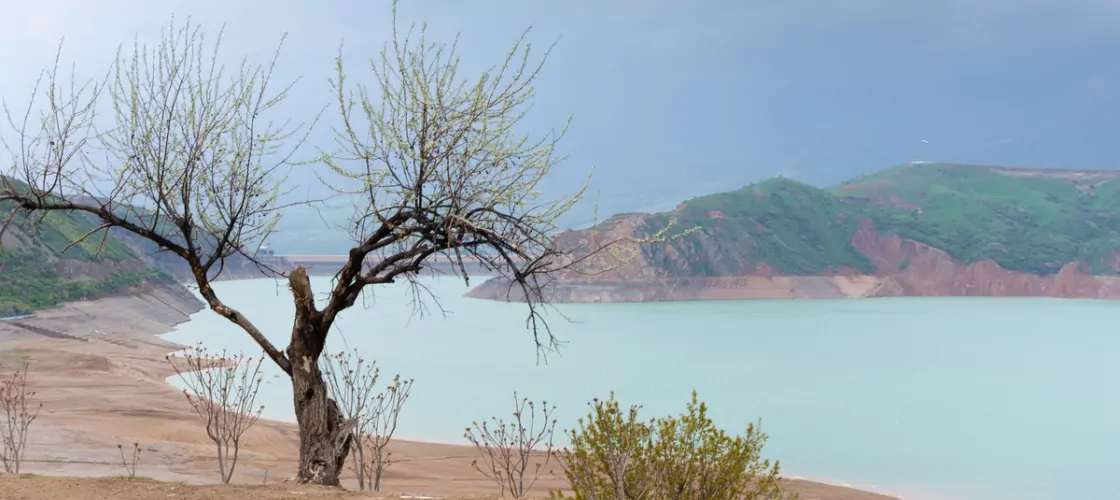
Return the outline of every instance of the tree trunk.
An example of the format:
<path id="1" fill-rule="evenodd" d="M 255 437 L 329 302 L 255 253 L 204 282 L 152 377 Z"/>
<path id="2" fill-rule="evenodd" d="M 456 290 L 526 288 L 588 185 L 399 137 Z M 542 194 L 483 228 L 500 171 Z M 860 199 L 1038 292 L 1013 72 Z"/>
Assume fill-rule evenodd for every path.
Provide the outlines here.
<path id="1" fill-rule="evenodd" d="M 291 340 L 287 354 L 290 361 L 294 403 L 300 438 L 300 462 L 296 482 L 333 486 L 339 486 L 339 476 L 342 471 L 351 445 L 353 420 L 344 420 L 336 402 L 329 397 L 327 385 L 318 366 L 319 357 L 323 350 L 328 331 L 320 331 L 321 326 L 317 320 L 319 315 L 314 308 L 306 275 L 301 272 L 289 276 L 296 304 L 296 314 Z"/>
<path id="2" fill-rule="evenodd" d="M 292 364 L 292 380 L 295 412 L 299 426 L 300 444 L 300 462 L 297 482 L 334 486 L 339 486 L 339 476 L 342 471 L 350 448 L 352 422 L 345 422 L 336 402 L 329 397 L 327 386 L 318 367 L 318 354 L 303 352 L 294 345 L 288 350 Z"/>

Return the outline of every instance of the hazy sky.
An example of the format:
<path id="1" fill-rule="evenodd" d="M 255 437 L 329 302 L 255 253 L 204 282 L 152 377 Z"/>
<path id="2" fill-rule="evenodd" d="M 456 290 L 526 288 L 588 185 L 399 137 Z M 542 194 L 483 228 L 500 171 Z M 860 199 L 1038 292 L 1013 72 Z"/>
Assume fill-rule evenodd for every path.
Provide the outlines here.
<path id="1" fill-rule="evenodd" d="M 522 29 L 533 24 L 532 40 L 542 47 L 563 35 L 540 81 L 537 105 L 530 126 L 544 127 L 575 115 L 564 149 L 573 155 L 554 181 L 560 188 L 576 185 L 594 164 L 595 186 L 618 201 L 610 211 L 670 207 L 687 196 L 728 189 L 778 174 L 821 186 L 914 159 L 1063 168 L 1115 168 L 1120 140 L 1120 0 L 573 0 L 542 2 L 519 0 L 401 0 L 403 21 L 429 21 L 431 36 L 448 40 L 458 31 L 466 68 L 497 62 Z M 389 1 L 215 0 L 5 0 L 0 23 L 0 96 L 21 104 L 37 70 L 47 64 L 61 36 L 68 38 L 64 61 L 77 63 L 80 71 L 102 71 L 119 43 L 156 36 L 171 14 L 192 17 L 212 31 L 227 23 L 227 55 L 265 57 L 285 31 L 290 35 L 280 63 L 284 77 L 303 76 L 292 97 L 292 113 L 310 113 L 331 101 L 326 85 L 338 44 L 344 39 L 354 78 L 364 77 L 361 60 L 374 56 L 389 33 Z"/>

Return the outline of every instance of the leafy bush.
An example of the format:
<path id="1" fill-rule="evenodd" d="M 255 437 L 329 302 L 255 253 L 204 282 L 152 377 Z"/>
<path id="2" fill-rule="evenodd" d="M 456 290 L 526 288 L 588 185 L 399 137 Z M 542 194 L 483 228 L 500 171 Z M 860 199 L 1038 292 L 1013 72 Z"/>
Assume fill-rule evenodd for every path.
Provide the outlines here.
<path id="1" fill-rule="evenodd" d="M 623 411 L 612 393 L 608 401 L 592 400 L 590 413 L 579 421 L 579 429 L 569 431 L 572 445 L 560 453 L 562 466 L 575 500 L 775 500 L 791 498 L 779 489 L 779 463 L 761 459 L 761 452 L 767 436 L 751 423 L 743 435 L 730 437 L 707 417 L 707 407 L 693 390 L 691 401 L 680 416 L 644 421 L 639 418 L 639 405 Z M 550 496 L 556 500 L 568 497 L 554 491 Z"/>

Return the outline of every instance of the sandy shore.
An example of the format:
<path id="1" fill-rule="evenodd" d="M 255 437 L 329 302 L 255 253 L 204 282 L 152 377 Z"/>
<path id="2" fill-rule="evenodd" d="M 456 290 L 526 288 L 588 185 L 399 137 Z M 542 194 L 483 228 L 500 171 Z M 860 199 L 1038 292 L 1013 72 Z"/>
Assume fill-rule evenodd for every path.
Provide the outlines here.
<path id="1" fill-rule="evenodd" d="M 30 381 L 44 407 L 39 420 L 33 426 L 23 472 L 59 476 L 117 476 L 125 473 L 118 445 L 129 451 L 136 442 L 143 450 L 136 475 L 163 481 L 208 484 L 218 481 L 212 445 L 181 393 L 164 381 L 174 373 L 163 356 L 182 347 L 159 338 L 200 306 L 190 295 L 169 288 L 142 295 L 71 303 L 16 321 L 0 321 L 0 373 L 8 373 L 26 360 L 30 363 Z M 475 450 L 466 446 L 399 441 L 389 447 L 397 463 L 387 471 L 383 488 L 388 493 L 453 497 L 497 494 L 493 485 L 470 466 Z M 248 484 L 277 483 L 295 476 L 298 436 L 294 424 L 262 420 L 245 435 L 234 483 Z M 787 480 L 788 489 L 800 492 L 803 500 L 886 500 L 893 497 L 801 480 Z M 537 493 L 564 486 L 558 478 L 542 477 Z M 346 487 L 356 487 L 351 477 L 344 477 Z"/>

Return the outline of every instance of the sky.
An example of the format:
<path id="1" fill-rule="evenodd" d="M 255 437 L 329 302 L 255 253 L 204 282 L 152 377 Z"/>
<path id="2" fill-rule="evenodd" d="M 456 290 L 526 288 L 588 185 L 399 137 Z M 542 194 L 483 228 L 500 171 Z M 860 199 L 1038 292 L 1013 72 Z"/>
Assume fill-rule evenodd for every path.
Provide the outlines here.
<path id="1" fill-rule="evenodd" d="M 1056 168 L 1117 168 L 1120 126 L 1120 0 L 572 0 L 549 2 L 514 0 L 400 0 L 401 23 L 428 22 L 430 39 L 451 41 L 458 32 L 464 71 L 475 72 L 500 61 L 519 34 L 532 24 L 529 40 L 540 49 L 560 38 L 538 82 L 536 105 L 525 126 L 537 133 L 574 118 L 561 150 L 572 155 L 547 183 L 548 192 L 565 193 L 579 186 L 594 166 L 593 186 L 604 212 L 664 210 L 691 196 L 733 189 L 779 174 L 821 187 L 913 160 Z M 260 60 L 270 55 L 282 34 L 288 34 L 277 71 L 284 78 L 300 78 L 285 111 L 306 118 L 331 102 L 327 83 L 340 42 L 355 79 L 371 77 L 362 67 L 390 36 L 390 1 L 216 0 L 1 0 L 5 5 L 0 24 L 0 96 L 10 103 L 22 104 L 38 70 L 50 63 L 59 39 L 66 37 L 63 61 L 84 75 L 104 71 L 120 43 L 155 39 L 172 15 L 191 18 L 211 33 L 226 25 L 225 55 Z M 313 177 L 304 171 L 295 178 L 301 188 L 313 189 Z M 324 128 L 312 140 L 330 141 Z"/>

